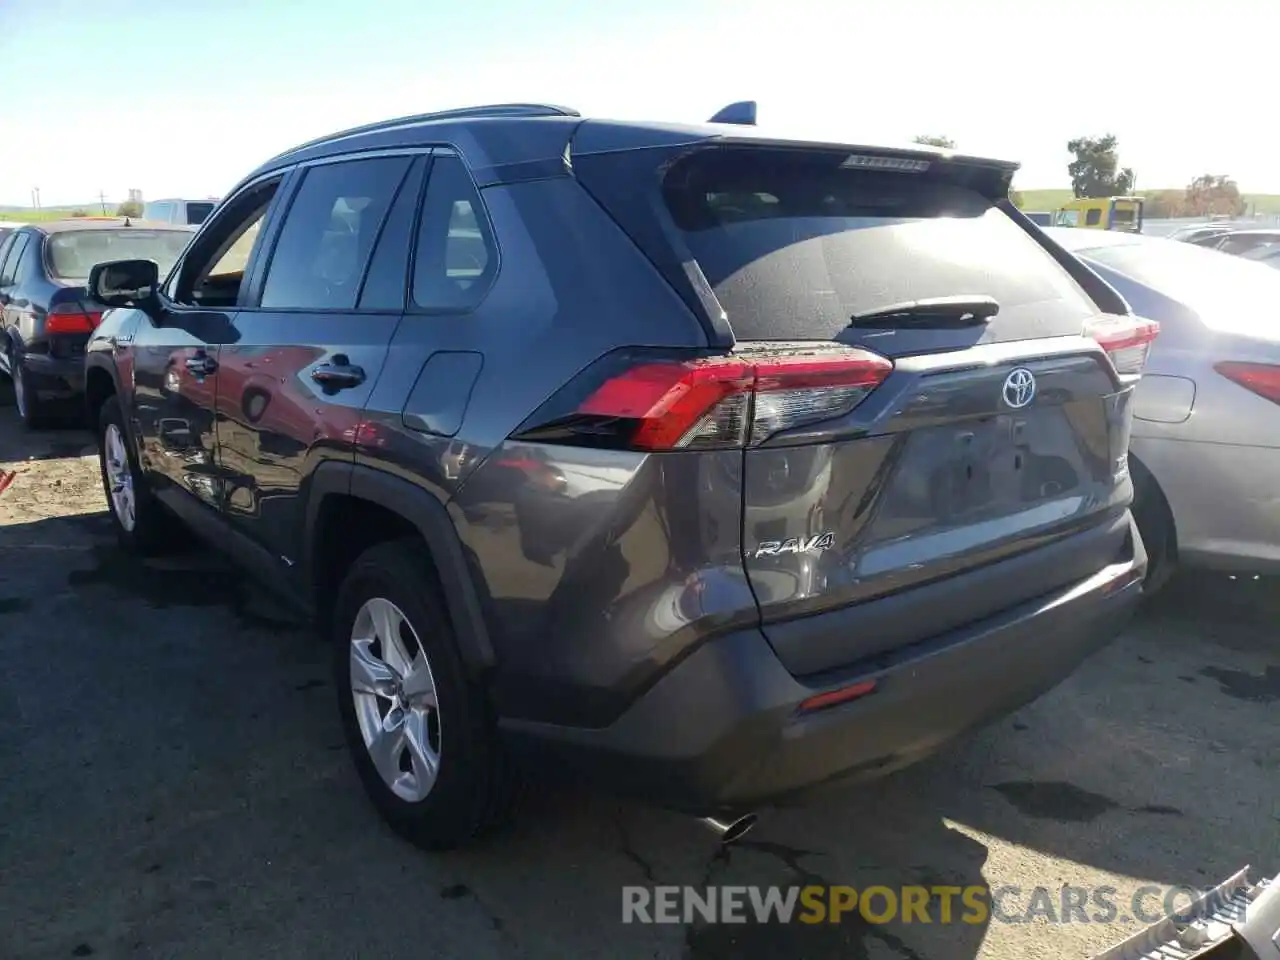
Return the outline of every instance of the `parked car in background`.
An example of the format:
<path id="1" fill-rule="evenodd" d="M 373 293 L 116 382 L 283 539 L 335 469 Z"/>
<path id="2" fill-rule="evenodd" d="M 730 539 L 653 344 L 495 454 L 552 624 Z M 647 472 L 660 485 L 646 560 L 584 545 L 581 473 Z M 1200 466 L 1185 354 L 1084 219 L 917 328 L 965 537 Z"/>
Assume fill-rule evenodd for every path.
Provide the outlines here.
<path id="1" fill-rule="evenodd" d="M 153 222 L 196 226 L 204 222 L 219 202 L 217 198 L 207 198 L 200 200 L 193 200 L 172 198 L 146 202 L 144 206 L 143 219 Z"/>
<path id="2" fill-rule="evenodd" d="M 90 282 L 96 300 L 112 307 L 88 345 L 87 388 L 111 519 L 123 547 L 143 552 L 169 540 L 175 514 L 322 622 L 331 640 L 338 709 L 358 775 L 376 808 L 401 834 L 430 849 L 461 844 L 499 819 L 513 796 L 514 762 L 569 770 L 654 803 L 721 820 L 837 775 L 882 776 L 1053 687 L 1122 628 L 1140 596 L 1146 556 L 1129 510 L 1129 405 L 1155 325 L 1133 318 L 1115 292 L 1013 211 L 1007 195 L 1016 164 L 940 152 L 774 139 L 741 122 L 684 126 L 591 120 L 557 107 L 504 104 L 394 120 L 319 139 L 274 158 L 247 177 L 205 222 L 164 283 L 151 261 L 100 264 Z M 256 237 L 232 264 L 224 253 L 245 235 Z"/>
<path id="3" fill-rule="evenodd" d="M 1241 255 L 1241 259 L 1257 262 L 1269 266 L 1280 269 L 1280 244 L 1274 244 L 1254 249 Z"/>
<path id="4" fill-rule="evenodd" d="M 1166 239 L 1053 230 L 1052 235 L 1121 292 L 1137 314 L 1162 324 L 1136 395 L 1130 462 L 1136 491 L 1135 512 L 1150 559 L 1149 585 L 1154 589 L 1165 581 L 1175 562 L 1232 570 L 1280 572 L 1280 511 L 1276 510 L 1280 468 L 1280 273 L 1220 252 Z"/>
<path id="5" fill-rule="evenodd" d="M 1179 228 L 1167 236 L 1168 239 L 1197 244 L 1205 244 L 1230 232 L 1230 228 L 1222 225 L 1210 223 Z"/>
<path id="6" fill-rule="evenodd" d="M 1234 255 L 1243 255 L 1256 250 L 1273 249 L 1280 245 L 1280 229 L 1241 229 L 1230 231 L 1218 237 L 1207 240 L 1202 244 L 1211 249 Z"/>
<path id="7" fill-rule="evenodd" d="M 101 314 L 101 307 L 86 302 L 84 283 L 92 267 L 98 262 L 126 257 L 147 258 L 167 271 L 190 238 L 191 228 L 134 221 L 128 226 L 123 218 L 80 218 L 22 226 L 9 234 L 0 245 L 0 369 L 12 379 L 18 413 L 27 427 L 39 426 L 53 414 L 68 411 L 80 412 L 83 386 L 84 347 Z"/>

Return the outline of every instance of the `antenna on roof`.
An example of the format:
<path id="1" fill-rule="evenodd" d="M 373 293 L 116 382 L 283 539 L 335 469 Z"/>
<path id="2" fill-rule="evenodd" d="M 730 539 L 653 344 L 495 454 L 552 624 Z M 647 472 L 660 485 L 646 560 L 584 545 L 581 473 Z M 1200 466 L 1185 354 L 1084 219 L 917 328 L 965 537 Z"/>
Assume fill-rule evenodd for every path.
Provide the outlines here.
<path id="1" fill-rule="evenodd" d="M 730 124 L 756 126 L 757 106 L 756 101 L 738 101 L 723 108 L 710 118 L 708 122 Z"/>

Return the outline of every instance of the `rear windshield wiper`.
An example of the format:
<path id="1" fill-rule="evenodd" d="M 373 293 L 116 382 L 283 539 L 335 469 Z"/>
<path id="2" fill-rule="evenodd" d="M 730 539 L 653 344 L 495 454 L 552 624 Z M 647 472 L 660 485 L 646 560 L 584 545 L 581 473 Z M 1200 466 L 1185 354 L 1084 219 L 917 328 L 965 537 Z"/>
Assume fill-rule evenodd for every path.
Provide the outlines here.
<path id="1" fill-rule="evenodd" d="M 924 299 L 899 303 L 852 315 L 850 327 L 866 329 L 952 329 L 983 325 L 1000 312 L 999 303 L 992 297 L 981 295 L 962 295 Z"/>

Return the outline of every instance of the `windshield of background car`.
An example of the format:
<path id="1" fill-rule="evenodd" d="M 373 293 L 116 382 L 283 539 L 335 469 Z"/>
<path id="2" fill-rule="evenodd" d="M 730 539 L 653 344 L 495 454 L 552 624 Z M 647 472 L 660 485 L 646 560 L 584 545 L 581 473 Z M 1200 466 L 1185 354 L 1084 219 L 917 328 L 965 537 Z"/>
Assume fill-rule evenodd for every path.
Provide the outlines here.
<path id="1" fill-rule="evenodd" d="M 47 262 L 51 276 L 58 279 L 81 280 L 86 279 L 92 267 L 101 262 L 125 259 L 147 259 L 158 263 L 160 276 L 166 275 L 192 236 L 191 232 L 170 230 L 147 230 L 135 228 L 75 230 L 54 234 L 46 240 Z"/>
<path id="2" fill-rule="evenodd" d="M 1030 329 L 1083 322 L 1097 307 L 1040 245 L 989 200 L 974 190 L 933 177 L 845 168 L 827 155 L 751 149 L 698 153 L 676 164 L 664 180 L 663 193 L 668 210 L 732 322 L 735 334 L 744 339 L 830 339 L 849 325 L 852 315 L 911 300 L 968 294 L 991 296 L 1000 303 L 1000 319 Z"/>

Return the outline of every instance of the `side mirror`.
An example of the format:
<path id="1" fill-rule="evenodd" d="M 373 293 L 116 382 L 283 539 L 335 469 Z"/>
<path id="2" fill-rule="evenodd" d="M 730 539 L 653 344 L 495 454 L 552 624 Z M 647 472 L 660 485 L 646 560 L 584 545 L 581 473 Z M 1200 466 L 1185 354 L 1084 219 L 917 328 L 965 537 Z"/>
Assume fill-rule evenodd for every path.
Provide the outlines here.
<path id="1" fill-rule="evenodd" d="M 94 300 L 108 307 L 133 307 L 150 311 L 158 304 L 157 290 L 159 282 L 158 265 L 152 260 L 135 259 L 113 261 L 97 264 L 90 271 L 86 287 L 88 296 Z"/>

